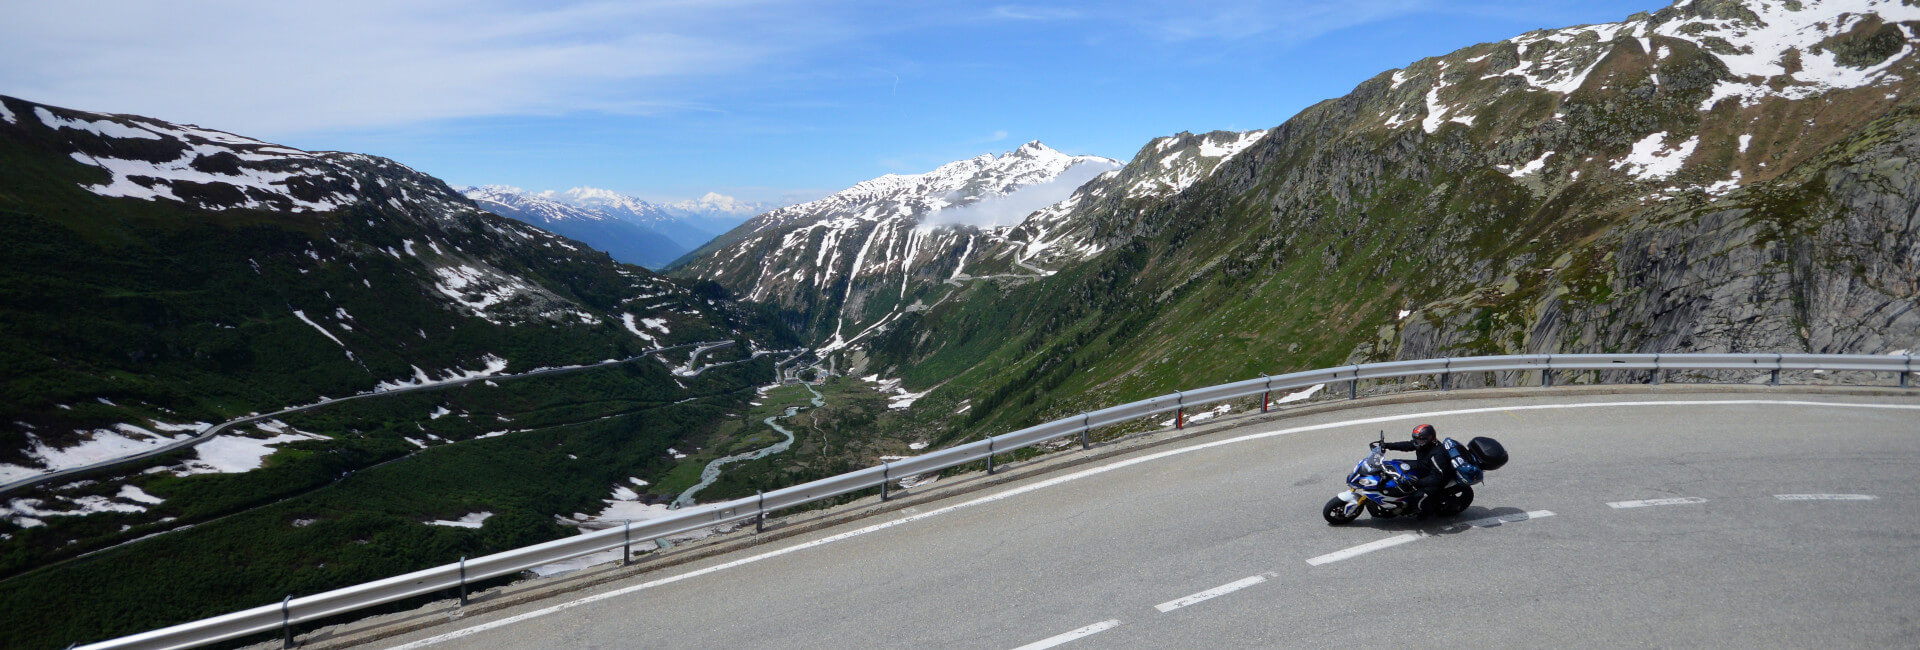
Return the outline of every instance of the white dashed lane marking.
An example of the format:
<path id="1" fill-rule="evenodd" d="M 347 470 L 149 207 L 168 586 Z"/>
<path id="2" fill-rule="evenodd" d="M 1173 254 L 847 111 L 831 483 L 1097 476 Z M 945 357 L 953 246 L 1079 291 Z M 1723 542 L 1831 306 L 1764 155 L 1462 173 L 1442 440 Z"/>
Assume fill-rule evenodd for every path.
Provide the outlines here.
<path id="1" fill-rule="evenodd" d="M 1691 504 L 1706 503 L 1707 499 L 1696 497 L 1680 497 L 1676 498 L 1670 498 L 1613 502 L 1608 502 L 1608 506 L 1615 509 L 1627 509 L 1656 506 Z"/>
<path id="2" fill-rule="evenodd" d="M 1422 533 L 1409 533 L 1376 541 L 1305 560 L 1309 565 L 1318 566 L 1347 559 L 1375 551 L 1419 540 L 1430 535 Z M 1524 512 L 1484 518 L 1454 524 L 1448 528 L 1485 527 L 1492 527 L 1504 524 L 1554 516 L 1553 511 L 1543 510 Z"/>
<path id="3" fill-rule="evenodd" d="M 1267 573 L 1246 578 L 1201 592 L 1157 605 L 1156 609 L 1163 613 L 1195 604 L 1248 587 L 1262 583 L 1275 574 Z"/>
<path id="4" fill-rule="evenodd" d="M 1784 501 L 1859 501 L 1876 500 L 1878 496 L 1862 494 L 1779 494 L 1774 496 L 1777 500 Z"/>
<path id="5" fill-rule="evenodd" d="M 1019 647 L 1014 650 L 1041 650 L 1054 647 L 1115 628 L 1120 624 L 1120 620 L 1114 619 L 1094 624 Z"/>

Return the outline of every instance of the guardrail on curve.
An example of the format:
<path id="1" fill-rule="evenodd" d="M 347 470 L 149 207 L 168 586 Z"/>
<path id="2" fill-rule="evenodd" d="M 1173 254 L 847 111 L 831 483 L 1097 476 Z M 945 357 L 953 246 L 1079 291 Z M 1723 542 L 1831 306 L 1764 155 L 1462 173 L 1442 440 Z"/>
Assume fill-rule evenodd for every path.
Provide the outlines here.
<path id="1" fill-rule="evenodd" d="M 1349 397 L 1358 397 L 1358 381 L 1436 375 L 1443 390 L 1455 373 L 1540 372 L 1540 385 L 1551 386 L 1556 371 L 1650 371 L 1649 383 L 1659 383 L 1667 371 L 1766 371 L 1777 385 L 1781 371 L 1897 373 L 1901 388 L 1911 387 L 1913 356 L 1792 354 L 1600 354 L 1520 355 L 1414 360 L 1352 365 L 1269 376 L 1164 395 L 1055 420 L 986 439 L 758 495 L 687 509 L 679 515 L 574 536 L 379 580 L 88 645 L 79 650 L 192 647 L 272 631 L 394 601 L 463 587 L 468 583 L 518 572 L 555 562 L 715 526 L 745 521 L 811 502 L 886 485 L 890 481 L 986 460 L 992 472 L 992 456 L 1135 419 L 1171 412 L 1182 414 L 1190 407 L 1327 384 L 1349 382 Z"/>

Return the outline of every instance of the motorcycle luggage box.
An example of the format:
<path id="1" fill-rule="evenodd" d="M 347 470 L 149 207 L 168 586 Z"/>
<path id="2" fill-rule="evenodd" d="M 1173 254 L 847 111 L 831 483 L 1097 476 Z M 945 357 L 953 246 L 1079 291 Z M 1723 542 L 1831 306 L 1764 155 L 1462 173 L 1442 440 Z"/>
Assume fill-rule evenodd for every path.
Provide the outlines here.
<path id="1" fill-rule="evenodd" d="M 1495 470 L 1504 465 L 1509 459 L 1507 452 L 1499 442 L 1491 438 L 1485 437 L 1476 437 L 1469 441 L 1468 446 L 1479 462 L 1475 463 L 1483 470 Z"/>

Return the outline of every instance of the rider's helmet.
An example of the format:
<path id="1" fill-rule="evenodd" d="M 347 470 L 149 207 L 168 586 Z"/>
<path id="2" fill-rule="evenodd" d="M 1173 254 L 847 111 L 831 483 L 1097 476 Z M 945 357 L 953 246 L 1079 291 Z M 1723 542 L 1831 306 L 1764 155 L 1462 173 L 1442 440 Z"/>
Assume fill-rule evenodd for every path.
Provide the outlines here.
<path id="1" fill-rule="evenodd" d="M 1438 434 L 1431 424 L 1420 424 L 1413 429 L 1412 434 L 1412 440 L 1417 444 L 1423 446 L 1434 443 Z"/>

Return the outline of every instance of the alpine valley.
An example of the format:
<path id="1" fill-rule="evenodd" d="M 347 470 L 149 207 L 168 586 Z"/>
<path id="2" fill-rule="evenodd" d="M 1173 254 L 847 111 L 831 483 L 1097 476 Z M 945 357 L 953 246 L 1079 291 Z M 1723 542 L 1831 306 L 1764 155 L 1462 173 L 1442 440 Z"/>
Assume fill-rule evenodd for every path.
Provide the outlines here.
<path id="1" fill-rule="evenodd" d="M 442 182 L 392 161 L 358 154 L 301 151 L 222 132 L 134 116 L 82 112 L 0 96 L 0 332 L 0 483 L 9 485 L 0 507 L 0 647 L 57 647 L 232 611 L 298 593 L 343 586 L 575 533 L 555 516 L 585 526 L 612 501 L 665 502 L 698 480 L 701 465 L 744 439 L 752 402 L 799 340 L 763 308 L 731 302 L 712 284 L 669 280 L 549 232 L 489 213 Z M 313 407 L 235 426 L 191 448 L 40 485 L 33 478 L 182 443 L 219 423 L 291 407 Z M 752 486 L 722 484 L 708 494 L 751 493 Z"/>

